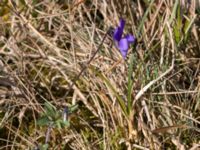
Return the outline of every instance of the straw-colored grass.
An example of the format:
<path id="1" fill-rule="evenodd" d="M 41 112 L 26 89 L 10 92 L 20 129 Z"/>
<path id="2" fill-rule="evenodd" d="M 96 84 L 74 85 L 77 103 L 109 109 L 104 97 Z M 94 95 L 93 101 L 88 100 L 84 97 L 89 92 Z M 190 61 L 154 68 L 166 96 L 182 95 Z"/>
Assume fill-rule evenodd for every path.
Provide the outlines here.
<path id="1" fill-rule="evenodd" d="M 145 150 L 152 149 L 174 149 L 189 150 L 200 149 L 200 44 L 199 40 L 200 28 L 200 5 L 199 0 L 186 1 L 182 0 L 147 0 L 135 1 L 127 0 L 123 1 L 117 0 L 75 0 L 71 1 L 61 0 L 1 0 L 0 5 L 0 149 L 53 149 L 96 150 L 103 149 L 108 150 L 141 149 Z M 111 34 L 107 34 L 108 29 L 117 27 L 121 17 L 126 20 L 125 32 L 135 35 L 137 42 L 129 48 L 128 57 L 124 60 L 116 47 Z M 64 109 L 68 110 L 66 115 Z"/>

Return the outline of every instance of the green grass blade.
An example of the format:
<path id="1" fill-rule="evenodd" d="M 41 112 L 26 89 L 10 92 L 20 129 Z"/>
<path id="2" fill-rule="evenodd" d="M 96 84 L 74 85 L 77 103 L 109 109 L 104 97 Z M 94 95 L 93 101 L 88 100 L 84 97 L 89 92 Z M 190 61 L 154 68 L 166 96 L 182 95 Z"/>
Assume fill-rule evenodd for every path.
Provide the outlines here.
<path id="1" fill-rule="evenodd" d="M 148 13 L 149 13 L 154 2 L 154 0 L 152 0 L 150 4 L 149 5 L 149 6 L 144 15 L 142 18 L 141 22 L 139 24 L 138 28 L 137 37 L 139 37 L 142 33 L 142 29 L 144 25 L 144 23 L 148 15 Z"/>
<path id="2" fill-rule="evenodd" d="M 179 2 L 179 0 L 176 0 L 175 4 L 174 5 L 173 10 L 171 16 L 169 20 L 170 25 L 176 16 L 176 13 Z"/>
<path id="3" fill-rule="evenodd" d="M 128 74 L 128 96 L 127 97 L 128 103 L 127 108 L 128 106 L 128 113 L 129 115 L 132 107 L 132 98 L 131 94 L 132 94 L 133 83 L 132 76 L 133 70 L 134 58 L 134 54 L 131 54 L 129 67 Z"/>
<path id="4" fill-rule="evenodd" d="M 177 5 L 176 12 L 176 17 L 177 15 L 176 19 L 176 23 L 174 27 L 174 30 L 175 40 L 178 45 L 181 41 L 182 33 L 182 22 L 181 9 L 180 5 Z"/>
<path id="5" fill-rule="evenodd" d="M 185 35 L 184 40 L 186 41 L 189 35 L 189 32 L 192 26 L 193 25 L 196 18 L 196 16 L 195 16 L 190 20 L 186 20 L 186 22 L 184 26 L 184 33 Z"/>
<path id="6" fill-rule="evenodd" d="M 93 72 L 100 78 L 101 78 L 101 80 L 105 82 L 105 84 L 109 87 L 107 88 L 111 88 L 110 89 L 116 97 L 119 104 L 122 110 L 126 116 L 128 116 L 127 107 L 126 109 L 125 101 L 123 99 L 117 92 L 108 79 L 100 72 L 91 67 L 90 68 L 92 71 Z"/>

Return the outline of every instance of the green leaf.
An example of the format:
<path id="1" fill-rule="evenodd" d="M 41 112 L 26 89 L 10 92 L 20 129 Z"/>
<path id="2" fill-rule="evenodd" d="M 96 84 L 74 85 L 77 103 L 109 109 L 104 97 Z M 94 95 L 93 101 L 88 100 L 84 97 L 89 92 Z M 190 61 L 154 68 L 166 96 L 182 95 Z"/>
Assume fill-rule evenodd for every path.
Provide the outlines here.
<path id="1" fill-rule="evenodd" d="M 76 104 L 69 107 L 69 112 L 71 113 L 77 110 L 78 108 L 78 104 Z"/>
<path id="2" fill-rule="evenodd" d="M 45 104 L 45 112 L 47 116 L 52 118 L 56 118 L 57 113 L 56 112 L 55 107 L 54 109 L 53 105 L 48 102 L 45 102 L 44 106 Z"/>
<path id="3" fill-rule="evenodd" d="M 56 128 L 61 129 L 62 128 L 61 125 L 61 121 L 63 120 L 58 120 L 54 123 L 56 124 Z"/>
<path id="4" fill-rule="evenodd" d="M 39 146 L 40 148 L 38 149 L 43 150 L 48 150 L 48 146 L 49 148 L 48 144 L 46 144 Z"/>
<path id="5" fill-rule="evenodd" d="M 37 125 L 43 126 L 48 125 L 51 121 L 52 120 L 48 120 L 50 119 L 46 116 L 44 116 L 40 118 L 37 120 Z"/>
<path id="6" fill-rule="evenodd" d="M 62 121 L 61 124 L 63 127 L 69 127 L 70 126 L 70 122 L 68 121 Z"/>
<path id="7" fill-rule="evenodd" d="M 59 129 L 61 129 L 65 127 L 69 127 L 70 124 L 69 121 L 64 121 L 60 119 L 59 118 L 56 122 L 56 127 Z"/>

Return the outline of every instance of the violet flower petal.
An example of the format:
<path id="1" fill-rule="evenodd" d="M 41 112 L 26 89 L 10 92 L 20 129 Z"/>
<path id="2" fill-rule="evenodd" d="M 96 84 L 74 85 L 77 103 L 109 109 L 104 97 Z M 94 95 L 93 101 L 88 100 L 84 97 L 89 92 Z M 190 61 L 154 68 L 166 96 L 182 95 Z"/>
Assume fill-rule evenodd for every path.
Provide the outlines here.
<path id="1" fill-rule="evenodd" d="M 121 18 L 120 21 L 120 26 L 123 30 L 125 25 L 125 20 Z"/>
<path id="2" fill-rule="evenodd" d="M 125 59 L 128 51 L 129 45 L 129 43 L 127 39 L 125 38 L 123 38 L 119 41 L 118 46 L 118 47 L 124 59 Z"/>
<path id="3" fill-rule="evenodd" d="M 114 32 L 114 37 L 113 35 L 114 39 L 115 40 L 119 42 L 122 36 L 123 32 L 123 30 L 119 27 L 117 27 Z"/>
<path id="4" fill-rule="evenodd" d="M 122 37 L 125 24 L 125 20 L 121 19 L 120 18 L 120 22 L 118 27 L 114 30 L 113 37 L 114 40 L 116 45 L 120 51 L 122 56 L 123 56 L 124 60 L 126 57 L 128 52 L 129 46 L 130 44 L 134 43 L 136 39 L 135 38 L 133 35 L 129 34 L 125 35 L 127 36 Z"/>
<path id="5" fill-rule="evenodd" d="M 120 23 L 119 27 L 116 28 L 114 32 L 114 37 L 113 35 L 114 39 L 115 40 L 119 42 L 122 37 L 123 32 L 125 24 L 125 20 L 121 19 L 120 18 Z"/>
<path id="6" fill-rule="evenodd" d="M 124 37 L 128 40 L 129 44 L 130 44 L 135 42 L 135 37 L 133 35 L 129 34 Z"/>

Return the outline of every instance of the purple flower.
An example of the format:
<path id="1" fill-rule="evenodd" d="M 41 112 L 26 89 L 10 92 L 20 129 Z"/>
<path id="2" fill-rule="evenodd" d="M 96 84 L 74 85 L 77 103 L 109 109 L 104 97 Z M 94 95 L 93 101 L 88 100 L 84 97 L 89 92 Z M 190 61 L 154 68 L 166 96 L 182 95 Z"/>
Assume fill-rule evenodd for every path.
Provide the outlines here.
<path id="1" fill-rule="evenodd" d="M 120 23 L 118 27 L 114 30 L 114 34 L 113 37 L 116 44 L 116 45 L 120 51 L 124 59 L 125 59 L 127 55 L 128 49 L 130 45 L 131 44 L 135 42 L 135 37 L 133 35 L 129 34 L 125 35 L 127 36 L 122 37 L 125 24 L 125 20 L 121 19 L 120 18 Z"/>

